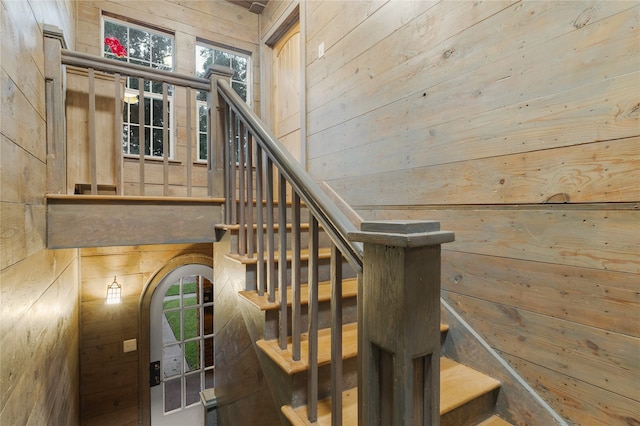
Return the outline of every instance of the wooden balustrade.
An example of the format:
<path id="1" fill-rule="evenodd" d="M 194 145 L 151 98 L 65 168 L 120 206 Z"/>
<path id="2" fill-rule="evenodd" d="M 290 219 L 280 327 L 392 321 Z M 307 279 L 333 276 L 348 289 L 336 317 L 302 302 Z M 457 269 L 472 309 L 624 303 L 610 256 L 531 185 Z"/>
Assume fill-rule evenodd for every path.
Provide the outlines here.
<path id="1" fill-rule="evenodd" d="M 342 293 L 344 261 L 348 262 L 358 275 L 364 289 L 358 297 L 359 347 L 361 362 L 359 401 L 362 424 L 408 424 L 439 425 L 439 367 L 440 325 L 439 321 L 440 263 L 440 244 L 453 240 L 453 233 L 440 231 L 438 222 L 365 222 L 358 231 L 340 210 L 312 180 L 269 130 L 246 106 L 226 82 L 218 81 L 221 122 L 225 124 L 224 154 L 226 169 L 227 224 L 238 226 L 238 255 L 258 258 L 256 292 L 279 306 L 277 345 L 283 352 L 290 344 L 292 361 L 300 361 L 302 328 L 301 313 L 301 258 L 307 257 L 308 282 L 307 319 L 307 373 L 306 412 L 308 421 L 314 423 L 318 418 L 319 380 L 319 311 L 320 228 L 330 238 L 331 324 L 331 425 L 342 425 L 343 359 L 342 337 L 343 321 Z M 303 205 L 309 213 L 308 248 L 301 249 L 301 209 Z M 251 210 L 254 205 L 257 211 L 255 224 Z M 254 253 L 254 227 L 256 231 L 256 249 Z M 288 285 L 292 300 L 288 300 Z"/>
<path id="2" fill-rule="evenodd" d="M 204 167 L 194 166 L 195 161 L 193 146 L 197 146 L 197 132 L 192 131 L 194 117 L 199 117 L 195 91 L 211 92 L 211 80 L 146 67 L 67 50 L 54 38 L 56 29 L 48 28 L 45 46 L 46 64 L 48 123 L 55 123 L 47 136 L 52 160 L 49 164 L 48 192 L 54 194 L 73 193 L 75 185 L 86 186 L 91 195 L 101 194 L 102 187 L 114 188 L 110 195 L 159 196 L 204 196 L 221 196 L 201 184 L 206 181 L 211 187 L 211 180 L 206 178 L 207 171 Z M 146 141 L 145 124 L 140 124 L 138 151 L 135 155 L 123 155 L 123 114 L 125 81 L 136 81 L 138 85 L 139 118 L 137 123 L 145 123 L 145 101 L 145 83 L 163 87 L 161 92 L 154 95 L 163 105 L 160 118 L 162 123 L 156 127 L 161 134 L 162 155 L 153 155 L 153 130 Z M 185 98 L 186 121 L 179 121 L 178 114 L 170 114 L 169 103 L 182 105 Z M 186 127 L 186 140 L 179 144 L 170 141 L 178 138 L 178 127 Z M 66 132 L 64 124 L 67 114 L 74 125 Z M 214 78 L 230 77 L 230 73 L 218 71 Z M 215 155 L 210 144 L 208 153 L 210 158 Z M 132 161 L 137 162 L 137 174 L 132 166 Z M 145 143 L 149 145 L 149 153 L 145 153 Z M 80 122 L 87 122 L 86 128 L 82 128 Z M 67 91 L 67 103 L 62 99 Z"/>

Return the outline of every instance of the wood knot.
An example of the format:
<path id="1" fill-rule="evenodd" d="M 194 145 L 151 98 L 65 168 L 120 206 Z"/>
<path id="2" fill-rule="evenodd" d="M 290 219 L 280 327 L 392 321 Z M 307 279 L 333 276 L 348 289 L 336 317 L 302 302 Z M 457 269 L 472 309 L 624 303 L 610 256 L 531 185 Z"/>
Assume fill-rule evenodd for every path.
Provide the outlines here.
<path id="1" fill-rule="evenodd" d="M 456 50 L 452 48 L 447 50 L 442 54 L 443 58 L 445 58 L 446 59 L 451 57 L 455 51 Z"/>
<path id="2" fill-rule="evenodd" d="M 575 19 L 574 24 L 573 24 L 576 29 L 578 29 L 582 28 L 588 24 L 591 20 L 593 17 L 595 10 L 594 8 L 589 8 L 585 10 Z"/>

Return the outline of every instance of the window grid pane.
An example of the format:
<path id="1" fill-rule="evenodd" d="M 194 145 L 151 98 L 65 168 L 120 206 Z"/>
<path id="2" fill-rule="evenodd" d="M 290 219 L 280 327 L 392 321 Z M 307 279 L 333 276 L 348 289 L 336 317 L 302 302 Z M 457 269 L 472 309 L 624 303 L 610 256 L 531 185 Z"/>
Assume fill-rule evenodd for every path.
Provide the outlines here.
<path id="1" fill-rule="evenodd" d="M 117 57 L 108 45 L 104 42 L 103 53 L 106 58 L 118 60 L 151 68 L 173 71 L 173 36 L 157 33 L 150 29 L 104 17 L 104 29 L 103 40 L 108 37 L 116 38 L 123 47 L 126 53 L 124 57 Z M 164 145 L 162 141 L 162 132 L 158 133 L 157 128 L 162 129 L 162 110 L 158 111 L 157 107 L 163 108 L 161 97 L 163 93 L 162 82 L 144 80 L 145 102 L 145 128 L 144 137 L 145 155 L 160 157 L 164 157 Z M 140 130 L 134 131 L 132 125 L 140 125 L 138 116 L 137 105 L 124 103 L 123 116 L 123 154 L 139 155 L 140 143 Z M 171 118 L 171 107 L 173 92 L 173 86 L 168 87 L 168 105 L 169 113 L 168 134 L 169 158 L 172 154 L 171 148 L 173 141 Z M 138 92 L 138 78 L 126 78 L 126 94 L 135 97 Z M 154 94 L 156 99 L 152 100 Z M 159 97 L 160 101 L 155 100 Z"/>

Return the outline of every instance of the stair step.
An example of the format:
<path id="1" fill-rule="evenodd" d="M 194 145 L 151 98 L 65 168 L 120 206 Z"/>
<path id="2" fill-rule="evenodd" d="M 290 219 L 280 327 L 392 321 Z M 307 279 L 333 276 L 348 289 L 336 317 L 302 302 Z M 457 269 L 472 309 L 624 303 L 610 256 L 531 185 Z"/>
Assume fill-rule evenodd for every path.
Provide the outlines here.
<path id="1" fill-rule="evenodd" d="M 495 415 L 477 424 L 477 426 L 512 426 L 512 424 Z"/>
<path id="2" fill-rule="evenodd" d="M 441 387 L 441 394 L 440 411 L 441 415 L 448 413 L 480 396 L 500 388 L 500 382 L 493 378 L 464 365 L 442 356 L 440 365 Z"/>
<path id="3" fill-rule="evenodd" d="M 305 405 L 294 409 L 288 405 L 283 406 L 281 410 L 284 415 L 294 426 L 301 425 L 319 425 L 317 426 L 331 425 L 331 398 L 318 401 L 317 423 L 310 423 L 307 418 L 307 406 Z M 343 425 L 358 425 L 358 405 L 357 388 L 353 388 L 347 390 L 342 393 L 343 421 Z"/>
<path id="4" fill-rule="evenodd" d="M 301 334 L 301 359 L 297 361 L 292 360 L 292 347 L 291 338 L 288 338 L 287 348 L 283 350 L 279 348 L 277 340 L 259 340 L 257 344 L 282 370 L 291 375 L 308 370 L 308 333 Z M 343 325 L 343 353 L 342 358 L 347 359 L 357 356 L 357 322 Z M 318 330 L 318 366 L 325 365 L 331 363 L 331 330 L 328 328 Z"/>
<path id="5" fill-rule="evenodd" d="M 447 358 L 441 357 L 441 366 L 440 415 L 442 416 L 484 394 L 491 392 L 500 386 L 500 382 L 492 378 Z M 343 424 L 357 424 L 357 389 L 353 388 L 343 392 Z M 293 425 L 311 425 L 307 418 L 307 405 L 294 408 L 286 404 L 282 408 L 282 412 Z M 331 425 L 331 399 L 327 398 L 318 402 L 318 421 L 312 425 Z M 480 423 L 484 426 L 499 426 L 510 425 L 499 418 L 494 416 Z"/>
<path id="6" fill-rule="evenodd" d="M 250 264 L 257 264 L 257 256 L 249 257 L 245 255 L 240 255 L 231 253 L 224 256 L 229 259 L 245 265 Z M 318 251 L 318 255 L 319 259 L 330 259 L 331 255 L 331 248 L 320 248 Z M 308 260 L 309 256 L 309 249 L 302 249 L 300 255 L 302 261 Z M 286 257 L 287 261 L 291 261 L 292 257 L 292 252 L 287 250 Z M 274 251 L 274 257 L 275 261 L 279 261 L 279 251 Z"/>
<path id="7" fill-rule="evenodd" d="M 277 309 L 280 307 L 279 296 L 279 291 L 276 289 L 275 302 L 269 302 L 267 293 L 260 297 L 257 291 L 241 291 L 239 294 L 262 311 Z M 358 282 L 357 278 L 352 278 L 343 280 L 343 290 L 342 294 L 343 298 L 356 297 Z M 323 302 L 331 300 L 331 282 L 321 282 L 318 286 L 318 298 L 319 302 Z M 300 296 L 302 305 L 308 304 L 308 286 L 304 283 L 301 287 Z M 291 307 L 292 295 L 292 291 L 291 287 L 287 287 L 287 304 Z"/>
<path id="8" fill-rule="evenodd" d="M 262 339 L 256 342 L 257 346 L 277 364 L 282 370 L 291 375 L 308 370 L 308 332 L 301 334 L 301 356 L 299 361 L 292 360 L 292 347 L 291 336 L 287 340 L 287 348 L 283 350 L 279 346 L 277 339 L 266 340 Z M 343 325 L 343 360 L 357 356 L 357 323 L 350 323 Z M 331 361 L 331 328 L 325 328 L 318 331 L 318 366 L 329 364 Z M 440 327 L 441 332 L 448 331 L 448 325 L 442 323 Z"/>

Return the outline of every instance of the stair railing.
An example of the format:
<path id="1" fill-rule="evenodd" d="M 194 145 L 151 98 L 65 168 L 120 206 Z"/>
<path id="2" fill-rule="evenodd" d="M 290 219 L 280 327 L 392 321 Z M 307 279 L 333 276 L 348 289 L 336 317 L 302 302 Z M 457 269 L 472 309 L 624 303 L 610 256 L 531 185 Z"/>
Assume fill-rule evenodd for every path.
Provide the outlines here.
<path id="1" fill-rule="evenodd" d="M 332 335 L 331 374 L 332 416 L 334 425 L 341 425 L 342 381 L 342 278 L 343 258 L 358 274 L 362 274 L 362 245 L 349 240 L 348 233 L 358 231 L 344 214 L 320 188 L 266 126 L 234 91 L 225 79 L 217 79 L 217 90 L 219 97 L 222 128 L 220 132 L 225 143 L 224 156 L 226 207 L 226 223 L 239 226 L 238 254 L 258 258 L 256 289 L 260 295 L 267 294 L 269 302 L 278 302 L 280 307 L 278 340 L 281 350 L 291 345 L 292 358 L 297 361 L 301 359 L 301 336 L 304 332 L 301 319 L 301 259 L 308 256 L 308 373 L 307 412 L 309 421 L 316 422 L 318 409 L 318 294 L 320 249 L 319 244 L 319 227 L 323 229 L 331 240 L 331 289 Z M 307 251 L 301 249 L 301 206 L 309 210 L 309 238 Z M 291 262 L 291 343 L 288 339 L 287 262 Z M 290 203 L 291 241 L 287 260 L 287 207 Z M 276 253 L 276 232 L 279 237 L 278 249 Z M 277 218 L 273 217 L 277 205 Z"/>
<path id="2" fill-rule="evenodd" d="M 289 349 L 286 262 L 291 260 L 292 320 L 291 351 L 293 360 L 301 360 L 300 288 L 301 256 L 308 256 L 308 363 L 307 420 L 312 423 L 318 420 L 318 295 L 319 229 L 320 225 L 331 239 L 331 425 L 342 425 L 342 264 L 345 259 L 358 274 L 358 424 L 439 425 L 440 299 L 440 245 L 454 240 L 454 233 L 440 230 L 440 223 L 433 221 L 397 221 L 363 222 L 359 231 L 309 176 L 303 168 L 234 91 L 226 80 L 212 78 L 212 94 L 218 93 L 219 119 L 218 139 L 224 143 L 224 160 L 226 207 L 226 223 L 239 226 L 238 254 L 257 258 L 258 265 L 256 289 L 260 295 L 267 294 L 268 300 L 280 304 L 278 342 L 281 349 Z M 300 250 L 300 213 L 302 203 L 309 211 L 309 253 Z M 288 201 L 291 205 L 291 258 L 287 259 L 286 229 Z M 275 219 L 272 212 L 277 203 L 279 250 L 275 252 Z M 257 247 L 252 246 L 254 225 L 257 232 Z M 266 227 L 266 242 L 261 238 Z M 261 213 L 266 205 L 266 219 Z"/>
<path id="3" fill-rule="evenodd" d="M 62 34 L 61 30 L 47 25 L 47 36 L 45 40 L 45 62 L 48 132 L 48 194 L 66 194 L 79 188 L 89 194 L 96 195 L 102 191 L 101 183 L 116 195 L 190 196 L 211 194 L 211 190 L 196 187 L 193 183 L 198 174 L 207 175 L 204 166 L 194 168 L 195 158 L 194 151 L 196 135 L 192 128 L 192 118 L 198 116 L 198 106 L 195 100 L 196 91 L 210 91 L 210 81 L 206 79 L 142 66 L 64 49 L 54 36 Z M 153 130 L 149 131 L 151 140 L 145 140 L 145 95 L 145 82 L 163 88 L 157 96 L 162 103 L 161 119 L 157 123 L 157 133 L 161 133 L 162 156 L 152 158 L 145 154 L 145 142 L 151 147 L 153 143 Z M 123 110 L 126 101 L 139 106 L 139 131 L 138 154 L 124 156 L 123 151 Z M 179 146 L 170 147 L 170 130 L 177 139 L 177 125 L 186 127 L 185 155 L 180 159 L 177 153 L 170 153 Z M 65 128 L 71 94 L 76 103 L 86 103 L 81 118 L 73 122 L 73 130 Z M 172 95 L 174 106 L 184 92 L 185 100 L 186 122 L 180 122 L 174 117 L 170 117 L 169 100 Z M 67 164 L 68 153 L 85 145 L 89 148 L 87 157 L 78 157 L 78 164 Z M 138 175 L 136 179 L 134 168 L 128 168 L 131 181 L 125 192 L 125 157 L 131 161 L 138 160 Z M 124 99 L 126 80 L 137 83 L 136 99 Z M 74 78 L 83 80 L 77 87 L 70 89 L 69 67 L 75 67 Z M 113 128 L 103 132 L 105 117 L 113 121 Z M 71 130 L 79 140 L 71 141 Z M 84 120 L 88 128 L 79 130 Z M 78 169 L 87 170 L 86 175 Z M 207 185 L 213 186 L 209 178 Z M 155 170 L 148 170 L 152 165 Z M 157 188 L 150 190 L 151 185 Z"/>

